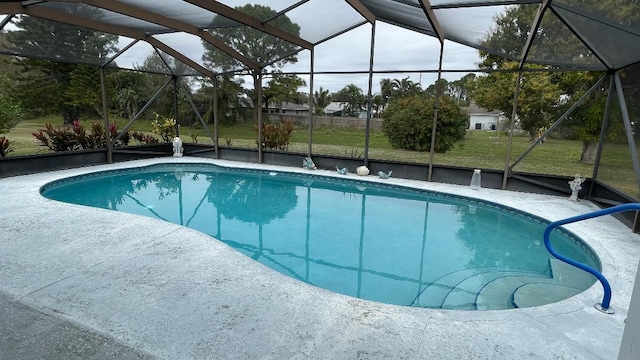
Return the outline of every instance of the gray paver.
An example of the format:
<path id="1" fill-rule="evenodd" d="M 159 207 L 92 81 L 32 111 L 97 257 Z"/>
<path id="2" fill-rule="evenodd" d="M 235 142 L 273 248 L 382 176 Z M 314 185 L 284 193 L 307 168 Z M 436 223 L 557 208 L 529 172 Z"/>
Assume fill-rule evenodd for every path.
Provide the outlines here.
<path id="1" fill-rule="evenodd" d="M 54 202 L 39 196 L 38 187 L 54 179 L 96 170 L 177 161 L 173 159 L 155 159 L 12 178 L 0 179 L 0 234 L 0 291 L 1 359 L 94 358 L 143 358 L 150 355 L 166 359 L 328 359 L 614 359 L 618 353 L 640 253 L 640 238 L 611 216 L 566 228 L 583 238 L 600 256 L 604 272 L 614 291 L 612 305 L 617 313 L 604 316 L 592 307 L 603 296 L 599 284 L 569 299 L 539 307 L 497 311 L 450 311 L 404 307 L 356 299 L 313 287 L 273 271 L 204 234 L 150 218 Z M 587 202 L 573 203 L 564 198 L 484 189 L 474 191 L 466 187 L 391 178 L 385 182 L 482 198 L 555 220 L 594 210 L 596 206 Z M 255 165 L 205 159 L 183 158 L 178 161 L 219 163 L 227 166 L 250 167 Z M 285 167 L 265 166 L 276 171 L 307 171 Z M 319 174 L 332 175 L 336 172 L 315 171 Z M 367 181 L 382 181 L 370 176 Z"/>
<path id="2" fill-rule="evenodd" d="M 137 360 L 154 359 L 155 357 L 126 345 L 115 339 L 95 332 L 88 328 L 72 322 L 53 313 L 32 307 L 6 294 L 0 293 L 0 359 L 14 359 L 18 360 L 43 359 L 54 360 L 63 359 L 104 360 L 108 359 Z"/>

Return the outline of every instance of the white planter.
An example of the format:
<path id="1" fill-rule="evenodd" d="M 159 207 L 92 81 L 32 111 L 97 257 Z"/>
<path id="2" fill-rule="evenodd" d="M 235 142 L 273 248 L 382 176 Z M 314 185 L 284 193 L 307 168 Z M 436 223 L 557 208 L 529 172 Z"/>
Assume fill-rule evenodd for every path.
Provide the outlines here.
<path id="1" fill-rule="evenodd" d="M 356 170 L 357 175 L 361 176 L 365 176 L 369 175 L 370 171 L 366 166 L 359 166 Z"/>

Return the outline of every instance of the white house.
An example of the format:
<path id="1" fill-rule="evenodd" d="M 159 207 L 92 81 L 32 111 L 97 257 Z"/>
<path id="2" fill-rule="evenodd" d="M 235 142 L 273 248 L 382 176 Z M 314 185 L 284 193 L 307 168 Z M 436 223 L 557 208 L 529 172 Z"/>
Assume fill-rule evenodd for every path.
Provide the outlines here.
<path id="1" fill-rule="evenodd" d="M 502 113 L 499 111 L 492 111 L 490 112 L 478 106 L 473 101 L 468 108 L 469 124 L 468 130 L 476 130 L 487 131 L 498 130 L 503 117 Z"/>

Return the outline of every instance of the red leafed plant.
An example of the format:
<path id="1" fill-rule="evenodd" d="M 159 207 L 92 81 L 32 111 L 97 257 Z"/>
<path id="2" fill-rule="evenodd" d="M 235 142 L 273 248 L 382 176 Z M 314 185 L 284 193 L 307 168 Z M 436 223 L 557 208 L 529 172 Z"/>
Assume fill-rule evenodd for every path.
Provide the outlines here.
<path id="1" fill-rule="evenodd" d="M 10 143 L 8 139 L 4 136 L 0 136 L 0 157 L 6 157 L 8 153 L 12 152 L 14 150 L 10 147 Z"/>
<path id="2" fill-rule="evenodd" d="M 103 124 L 97 121 L 92 123 L 87 131 L 80 122 L 76 120 L 73 124 L 61 127 L 54 126 L 50 123 L 45 124 L 45 128 L 32 133 L 32 136 L 38 141 L 40 145 L 48 148 L 53 151 L 65 151 L 100 148 L 106 148 L 106 134 Z M 128 145 L 131 139 L 131 135 L 128 131 L 123 133 L 119 140 L 115 143 L 114 141 L 118 134 L 117 124 L 113 123 L 109 125 L 109 136 L 114 146 L 124 146 Z"/>

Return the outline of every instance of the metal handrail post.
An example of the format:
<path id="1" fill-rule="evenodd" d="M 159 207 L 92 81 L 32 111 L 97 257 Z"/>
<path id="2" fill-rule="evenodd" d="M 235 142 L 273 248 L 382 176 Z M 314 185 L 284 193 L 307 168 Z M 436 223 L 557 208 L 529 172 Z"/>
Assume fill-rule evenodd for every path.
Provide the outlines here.
<path id="1" fill-rule="evenodd" d="M 604 292 L 602 303 L 595 304 L 596 309 L 608 314 L 613 314 L 614 310 L 610 307 L 611 295 L 611 288 L 609 283 L 602 273 L 586 265 L 561 255 L 551 246 L 550 239 L 551 232 L 557 227 L 563 225 L 593 218 L 631 210 L 640 211 L 640 203 L 629 203 L 576 216 L 550 223 L 545 229 L 544 234 L 544 242 L 545 246 L 551 255 L 560 260 L 573 266 L 590 273 L 598 279 L 602 285 Z"/>

